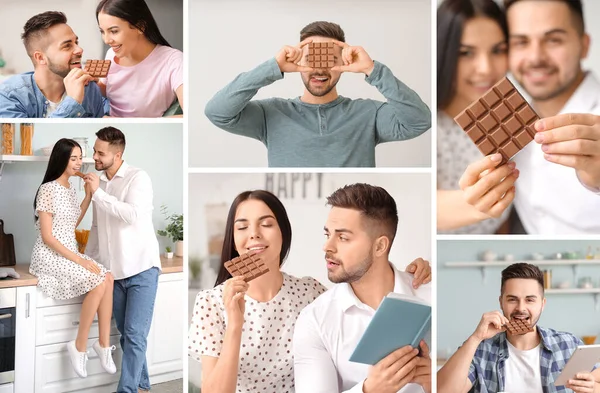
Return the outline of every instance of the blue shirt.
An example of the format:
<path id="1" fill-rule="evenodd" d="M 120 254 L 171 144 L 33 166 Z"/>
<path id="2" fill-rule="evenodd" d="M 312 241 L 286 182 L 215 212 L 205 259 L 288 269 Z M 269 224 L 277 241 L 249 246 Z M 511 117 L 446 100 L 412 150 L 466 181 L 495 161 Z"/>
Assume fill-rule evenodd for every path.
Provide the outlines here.
<path id="1" fill-rule="evenodd" d="M 47 116 L 47 110 L 49 102 L 37 85 L 35 81 L 33 72 L 28 72 L 10 78 L 0 85 L 0 118 L 43 118 L 47 117 L 56 118 L 73 118 L 94 117 L 98 118 L 108 115 L 108 101 L 102 95 L 100 89 L 96 83 L 90 83 L 85 87 L 84 98 L 81 105 L 71 97 L 67 96 L 60 102 L 54 112 Z"/>
<path id="2" fill-rule="evenodd" d="M 509 356 L 506 333 L 503 332 L 490 339 L 481 342 L 471 363 L 468 377 L 472 383 L 476 393 L 492 393 L 504 391 L 505 387 L 505 363 Z M 537 331 L 541 338 L 540 369 L 543 391 L 545 393 L 572 392 L 564 386 L 555 386 L 554 382 L 577 347 L 584 344 L 581 340 L 569 333 L 556 331 L 552 329 L 547 329 L 537 326 Z"/>

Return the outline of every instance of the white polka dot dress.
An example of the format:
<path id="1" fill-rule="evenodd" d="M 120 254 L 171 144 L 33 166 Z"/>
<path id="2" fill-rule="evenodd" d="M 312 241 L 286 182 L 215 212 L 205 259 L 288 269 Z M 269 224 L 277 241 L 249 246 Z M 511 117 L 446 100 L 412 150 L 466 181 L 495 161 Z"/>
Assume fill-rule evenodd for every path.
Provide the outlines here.
<path id="1" fill-rule="evenodd" d="M 448 116 L 443 111 L 438 111 L 437 116 L 437 188 L 440 190 L 459 190 L 459 180 L 469 164 L 484 157 L 476 146 L 461 128 Z M 438 233 L 471 234 L 493 234 L 502 224 L 508 217 L 511 208 L 506 209 L 501 217 L 497 219 L 488 219 L 475 224 L 448 231 L 438 231 Z"/>
<path id="2" fill-rule="evenodd" d="M 44 243 L 41 236 L 39 219 L 35 224 L 38 232 L 37 239 L 33 249 L 30 268 L 30 273 L 38 277 L 38 287 L 50 298 L 62 300 L 77 297 L 90 291 L 103 282 L 107 271 L 103 265 L 96 263 L 101 271 L 100 276 L 92 273 L 78 264 L 65 258 L 53 250 Z M 91 260 L 89 257 L 78 252 L 75 236 L 75 227 L 81 211 L 77 199 L 76 191 L 73 187 L 67 188 L 55 181 L 43 184 L 40 188 L 37 198 L 36 214 L 40 211 L 52 213 L 52 234 L 59 242 L 71 251 L 86 259 Z"/>
<path id="3" fill-rule="evenodd" d="M 312 277 L 298 278 L 283 273 L 283 284 L 278 294 L 268 302 L 260 303 L 246 295 L 245 316 L 239 358 L 239 366 L 236 393 L 256 392 L 281 393 L 294 393 L 294 385 L 292 339 L 296 320 L 303 309 L 327 289 Z M 189 355 L 200 362 L 202 356 L 219 357 L 227 324 L 227 317 L 223 302 L 223 293 L 224 283 L 214 288 L 200 292 L 196 298 L 189 334 Z"/>

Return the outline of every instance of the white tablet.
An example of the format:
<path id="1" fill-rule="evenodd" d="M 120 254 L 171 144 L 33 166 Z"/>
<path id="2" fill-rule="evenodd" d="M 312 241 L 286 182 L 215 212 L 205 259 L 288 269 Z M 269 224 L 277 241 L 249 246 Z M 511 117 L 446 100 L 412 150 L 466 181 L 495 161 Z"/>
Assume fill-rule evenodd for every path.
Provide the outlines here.
<path id="1" fill-rule="evenodd" d="M 574 352 L 559 376 L 555 381 L 555 386 L 564 386 L 569 380 L 574 378 L 577 373 L 586 372 L 590 372 L 598 362 L 600 364 L 600 345 L 589 345 L 585 346 L 578 346 Z"/>

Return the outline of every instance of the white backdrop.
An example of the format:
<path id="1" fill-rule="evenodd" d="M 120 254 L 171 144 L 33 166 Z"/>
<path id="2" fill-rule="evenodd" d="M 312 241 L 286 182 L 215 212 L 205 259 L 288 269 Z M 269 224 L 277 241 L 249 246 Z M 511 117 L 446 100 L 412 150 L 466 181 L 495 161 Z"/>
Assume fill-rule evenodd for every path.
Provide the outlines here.
<path id="1" fill-rule="evenodd" d="M 276 179 L 280 176 L 284 176 L 288 186 L 287 198 L 280 196 L 288 214 L 293 230 L 291 251 L 283 270 L 295 276 L 312 276 L 325 285 L 330 285 L 327 276 L 322 248 L 324 238 L 323 229 L 330 207 L 325 206 L 327 196 L 338 188 L 348 184 L 363 182 L 383 187 L 394 197 L 398 208 L 399 220 L 398 230 L 389 258 L 398 268 L 403 268 L 416 257 L 431 258 L 431 180 L 429 174 L 322 174 L 321 189 L 321 197 L 318 196 L 317 175 L 313 173 L 311 179 L 306 182 L 306 198 L 301 198 L 303 181 L 296 181 L 294 187 L 295 197 L 291 198 L 291 174 L 274 174 Z M 235 196 L 246 190 L 265 189 L 266 177 L 264 173 L 250 174 L 189 174 L 189 196 L 188 219 L 186 224 L 189 253 L 190 257 L 202 257 L 206 260 L 208 253 L 208 238 L 205 207 L 207 203 L 225 205 L 227 211 Z M 211 287 L 216 277 L 203 266 L 203 287 Z M 275 191 L 279 188 L 277 180 L 275 181 Z M 223 216 L 223 229 L 225 224 L 226 212 Z"/>
<path id="2" fill-rule="evenodd" d="M 267 150 L 261 142 L 245 137 L 230 134 L 212 125 L 204 114 L 205 105 L 214 94 L 241 73 L 252 69 L 275 55 L 282 46 L 298 44 L 300 30 L 312 21 L 323 20 L 339 23 L 346 34 L 346 41 L 351 45 L 363 46 L 372 58 L 386 64 L 397 77 L 418 93 L 425 103 L 431 105 L 431 2 L 421 0 L 330 1 L 304 0 L 257 0 L 253 1 L 233 0 L 189 0 L 189 44 L 190 62 L 189 79 L 190 89 L 189 161 L 190 167 L 267 167 Z M 377 166 L 403 166 L 426 167 L 431 163 L 430 131 L 411 141 L 389 143 L 378 146 L 376 152 Z M 385 100 L 377 90 L 364 81 L 364 75 L 344 73 L 338 84 L 338 93 L 346 97 Z M 285 78 L 259 91 L 257 99 L 272 97 L 293 98 L 302 95 L 304 86 L 299 75 L 287 74 Z"/>

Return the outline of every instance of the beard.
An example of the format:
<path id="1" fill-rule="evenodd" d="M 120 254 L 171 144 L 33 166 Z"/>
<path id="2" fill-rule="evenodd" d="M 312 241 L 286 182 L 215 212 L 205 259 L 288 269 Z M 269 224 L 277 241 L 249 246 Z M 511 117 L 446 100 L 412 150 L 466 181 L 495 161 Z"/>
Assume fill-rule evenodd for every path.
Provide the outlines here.
<path id="1" fill-rule="evenodd" d="M 337 80 L 332 80 L 331 74 L 327 73 L 311 73 L 307 79 L 302 78 L 306 89 L 315 97 L 321 97 L 326 95 L 334 89 L 339 81 L 339 76 Z M 329 78 L 330 84 L 326 89 L 316 89 L 310 85 L 310 80 L 314 77 L 325 77 Z"/>
<path id="2" fill-rule="evenodd" d="M 104 171 L 112 167 L 114 163 L 114 158 L 108 163 L 100 162 L 100 164 L 97 162 L 95 162 L 95 167 L 96 171 Z"/>
<path id="3" fill-rule="evenodd" d="M 61 78 L 65 78 L 69 73 L 71 69 L 69 65 L 65 66 L 64 66 L 54 63 L 48 58 L 48 67 L 51 72 L 61 77 Z"/>
<path id="4" fill-rule="evenodd" d="M 328 271 L 328 279 L 333 283 L 351 283 L 356 281 L 362 278 L 370 268 L 373 264 L 373 260 L 371 256 L 366 257 L 360 264 L 351 271 L 347 271 L 344 267 L 342 262 L 331 255 L 332 254 L 326 253 L 326 258 L 334 260 L 337 263 L 339 263 L 339 268 L 340 272 L 335 275 Z"/>

